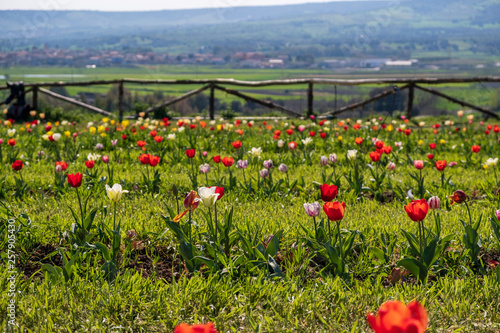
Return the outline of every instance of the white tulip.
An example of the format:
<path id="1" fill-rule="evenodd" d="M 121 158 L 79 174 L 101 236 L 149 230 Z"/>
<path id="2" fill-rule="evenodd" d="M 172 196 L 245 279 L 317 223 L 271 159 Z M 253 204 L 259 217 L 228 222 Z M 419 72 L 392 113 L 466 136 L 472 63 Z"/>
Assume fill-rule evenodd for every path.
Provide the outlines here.
<path id="1" fill-rule="evenodd" d="M 199 198 L 197 198 L 194 200 L 201 202 L 206 206 L 204 207 L 210 208 L 215 204 L 218 198 L 219 194 L 220 193 L 215 193 L 216 187 L 214 186 L 209 188 L 205 187 L 202 187 L 198 188 L 198 194 Z"/>
<path id="2" fill-rule="evenodd" d="M 121 185 L 119 184 L 114 184 L 112 188 L 108 185 L 106 185 L 106 191 L 108 196 L 111 201 L 116 203 L 117 202 L 120 200 L 123 194 L 123 193 L 127 193 L 130 191 L 124 190 L 123 190 Z"/>
<path id="3" fill-rule="evenodd" d="M 13 137 L 15 135 L 16 131 L 16 129 L 8 129 L 8 135 L 9 137 Z"/>
<path id="4" fill-rule="evenodd" d="M 308 138 L 302 140 L 302 143 L 306 146 L 313 142 L 312 138 L 308 137 Z"/>
<path id="5" fill-rule="evenodd" d="M 262 154 L 262 149 L 260 147 L 258 148 L 253 147 L 248 153 L 251 155 L 255 157 L 259 157 L 260 159 L 260 155 Z"/>
<path id="6" fill-rule="evenodd" d="M 489 167 L 493 167 L 497 165 L 498 159 L 499 158 L 488 158 L 488 160 L 484 163 Z"/>
<path id="7" fill-rule="evenodd" d="M 168 134 L 167 136 L 167 140 L 171 140 L 169 141 L 175 140 L 176 136 L 175 134 Z"/>
<path id="8" fill-rule="evenodd" d="M 357 150 L 348 150 L 347 157 L 349 160 L 353 160 L 356 159 L 357 155 Z"/>
<path id="9" fill-rule="evenodd" d="M 89 153 L 87 157 L 87 160 L 92 161 L 98 161 L 101 157 L 101 155 L 90 153 Z"/>
<path id="10" fill-rule="evenodd" d="M 54 133 L 52 136 L 54 141 L 56 141 L 56 142 L 60 140 L 61 138 L 61 134 L 59 133 Z"/>

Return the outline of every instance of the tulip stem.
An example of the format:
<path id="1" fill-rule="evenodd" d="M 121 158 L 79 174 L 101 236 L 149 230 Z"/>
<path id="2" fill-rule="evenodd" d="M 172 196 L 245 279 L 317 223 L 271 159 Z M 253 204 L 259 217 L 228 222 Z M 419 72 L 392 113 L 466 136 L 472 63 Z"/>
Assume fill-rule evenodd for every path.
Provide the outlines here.
<path id="1" fill-rule="evenodd" d="M 313 219 L 315 231 L 315 236 L 316 240 L 318 238 L 317 229 L 317 225 L 315 216 L 313 216 Z"/>
<path id="2" fill-rule="evenodd" d="M 471 226 L 472 224 L 472 220 L 470 210 L 468 205 L 466 201 L 463 203 L 465 203 L 468 213 L 470 224 Z"/>
<path id="3" fill-rule="evenodd" d="M 78 198 L 81 214 L 82 221 L 81 224 L 82 222 L 82 226 L 83 228 L 84 220 L 84 214 L 82 205 L 81 200 L 79 193 L 78 187 L 77 189 L 76 187 L 77 198 Z"/>
<path id="4" fill-rule="evenodd" d="M 336 220 L 338 236 L 339 240 L 340 249 L 341 265 L 342 265 L 341 270 L 342 274 L 344 271 L 345 264 L 344 259 L 344 255 L 343 244 L 341 235 L 340 226 L 341 220 L 337 221 Z"/>
<path id="5" fill-rule="evenodd" d="M 117 231 L 116 230 L 116 201 L 114 204 L 113 222 L 114 226 L 113 230 Z"/>
<path id="6" fill-rule="evenodd" d="M 216 242 L 218 241 L 218 237 L 219 231 L 217 219 L 217 205 L 215 202 L 214 209 L 214 214 L 215 230 L 215 238 Z"/>

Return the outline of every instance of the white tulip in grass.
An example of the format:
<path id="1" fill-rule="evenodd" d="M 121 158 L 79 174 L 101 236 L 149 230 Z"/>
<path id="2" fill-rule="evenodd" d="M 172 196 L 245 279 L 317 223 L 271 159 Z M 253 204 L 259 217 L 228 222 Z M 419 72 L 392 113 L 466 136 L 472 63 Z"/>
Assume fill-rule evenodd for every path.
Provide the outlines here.
<path id="1" fill-rule="evenodd" d="M 124 190 L 123 190 L 121 185 L 119 184 L 114 184 L 112 188 L 108 185 L 106 185 L 106 191 L 108 196 L 111 201 L 116 203 L 117 202 L 122 198 L 123 193 L 127 193 L 130 191 Z"/>
<path id="2" fill-rule="evenodd" d="M 195 200 L 203 203 L 205 207 L 210 208 L 215 204 L 218 198 L 219 194 L 220 193 L 215 193 L 216 189 L 215 185 L 212 187 L 202 187 L 198 188 L 198 194 L 199 198 L 195 199 Z"/>

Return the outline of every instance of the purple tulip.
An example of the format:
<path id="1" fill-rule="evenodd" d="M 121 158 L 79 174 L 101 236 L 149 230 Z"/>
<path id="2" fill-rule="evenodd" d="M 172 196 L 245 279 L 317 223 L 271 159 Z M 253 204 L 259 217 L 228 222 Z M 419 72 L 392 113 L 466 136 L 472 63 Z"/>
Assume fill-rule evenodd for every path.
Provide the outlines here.
<path id="1" fill-rule="evenodd" d="M 288 171 L 288 167 L 284 164 L 282 162 L 278 168 L 279 171 L 285 173 Z"/>
<path id="2" fill-rule="evenodd" d="M 305 211 L 308 216 L 312 217 L 316 217 L 320 214 L 321 208 L 320 204 L 317 202 L 313 202 L 315 203 L 305 203 L 304 206 Z"/>
<path id="3" fill-rule="evenodd" d="M 263 163 L 263 166 L 267 169 L 271 169 L 273 166 L 273 162 L 270 158 L 269 160 L 265 160 Z"/>
<path id="4" fill-rule="evenodd" d="M 267 169 L 262 169 L 260 172 L 260 176 L 263 178 L 265 178 L 269 177 L 269 170 Z"/>
<path id="5" fill-rule="evenodd" d="M 248 161 L 246 160 L 238 160 L 237 163 L 237 168 L 242 169 L 246 169 L 248 165 Z"/>
<path id="6" fill-rule="evenodd" d="M 203 174 L 207 174 L 210 170 L 210 165 L 208 164 L 202 164 L 204 165 L 200 165 L 200 172 Z"/>
<path id="7" fill-rule="evenodd" d="M 97 150 L 102 150 L 104 147 L 102 143 L 97 143 L 95 147 Z"/>
<path id="8" fill-rule="evenodd" d="M 320 162 L 321 166 L 327 166 L 328 164 L 328 158 L 325 156 L 321 156 L 320 158 Z"/>
<path id="9" fill-rule="evenodd" d="M 330 163 L 335 164 L 337 161 L 337 155 L 334 153 L 329 155 L 329 159 Z"/>

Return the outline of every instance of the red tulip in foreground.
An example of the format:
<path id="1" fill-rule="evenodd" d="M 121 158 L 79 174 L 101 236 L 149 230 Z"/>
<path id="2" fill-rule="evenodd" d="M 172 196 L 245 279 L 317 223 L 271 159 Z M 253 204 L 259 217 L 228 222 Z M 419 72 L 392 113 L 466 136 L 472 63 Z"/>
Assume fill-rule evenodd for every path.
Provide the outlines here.
<path id="1" fill-rule="evenodd" d="M 418 200 L 412 200 L 408 205 L 404 206 L 406 212 L 410 219 L 415 222 L 419 222 L 424 220 L 427 214 L 429 209 L 429 205 L 427 201 L 425 199 L 422 199 Z"/>
<path id="2" fill-rule="evenodd" d="M 446 160 L 439 160 L 441 161 L 436 161 L 435 166 L 436 164 L 436 168 L 440 171 L 444 171 L 445 167 L 446 169 L 447 164 Z"/>
<path id="3" fill-rule="evenodd" d="M 337 186 L 333 185 L 332 185 L 325 184 L 321 185 L 321 200 L 325 201 L 323 202 L 327 202 L 331 201 L 337 197 Z"/>
<path id="4" fill-rule="evenodd" d="M 333 202 L 327 202 L 323 205 L 323 209 L 326 214 L 331 221 L 339 221 L 343 219 L 345 210 L 345 202 L 340 203 L 337 201 Z"/>
<path id="5" fill-rule="evenodd" d="M 182 323 L 175 327 L 174 332 L 172 333 L 218 333 L 214 326 L 210 321 L 209 323 L 205 324 L 190 325 L 188 324 Z"/>
<path id="6" fill-rule="evenodd" d="M 231 157 L 224 157 L 222 160 L 222 162 L 225 167 L 229 167 L 233 165 L 234 161 L 235 160 Z"/>
<path id="7" fill-rule="evenodd" d="M 378 311 L 378 316 L 371 313 L 367 315 L 368 321 L 375 333 L 424 333 L 428 324 L 428 318 L 427 313 L 424 307 L 415 301 L 410 302 L 407 306 L 403 303 L 398 301 L 387 301 L 381 305 Z"/>
<path id="8" fill-rule="evenodd" d="M 81 173 L 78 173 L 74 174 L 68 174 L 67 177 L 68 182 L 71 187 L 76 188 L 80 187 L 82 182 L 83 176 Z"/>

